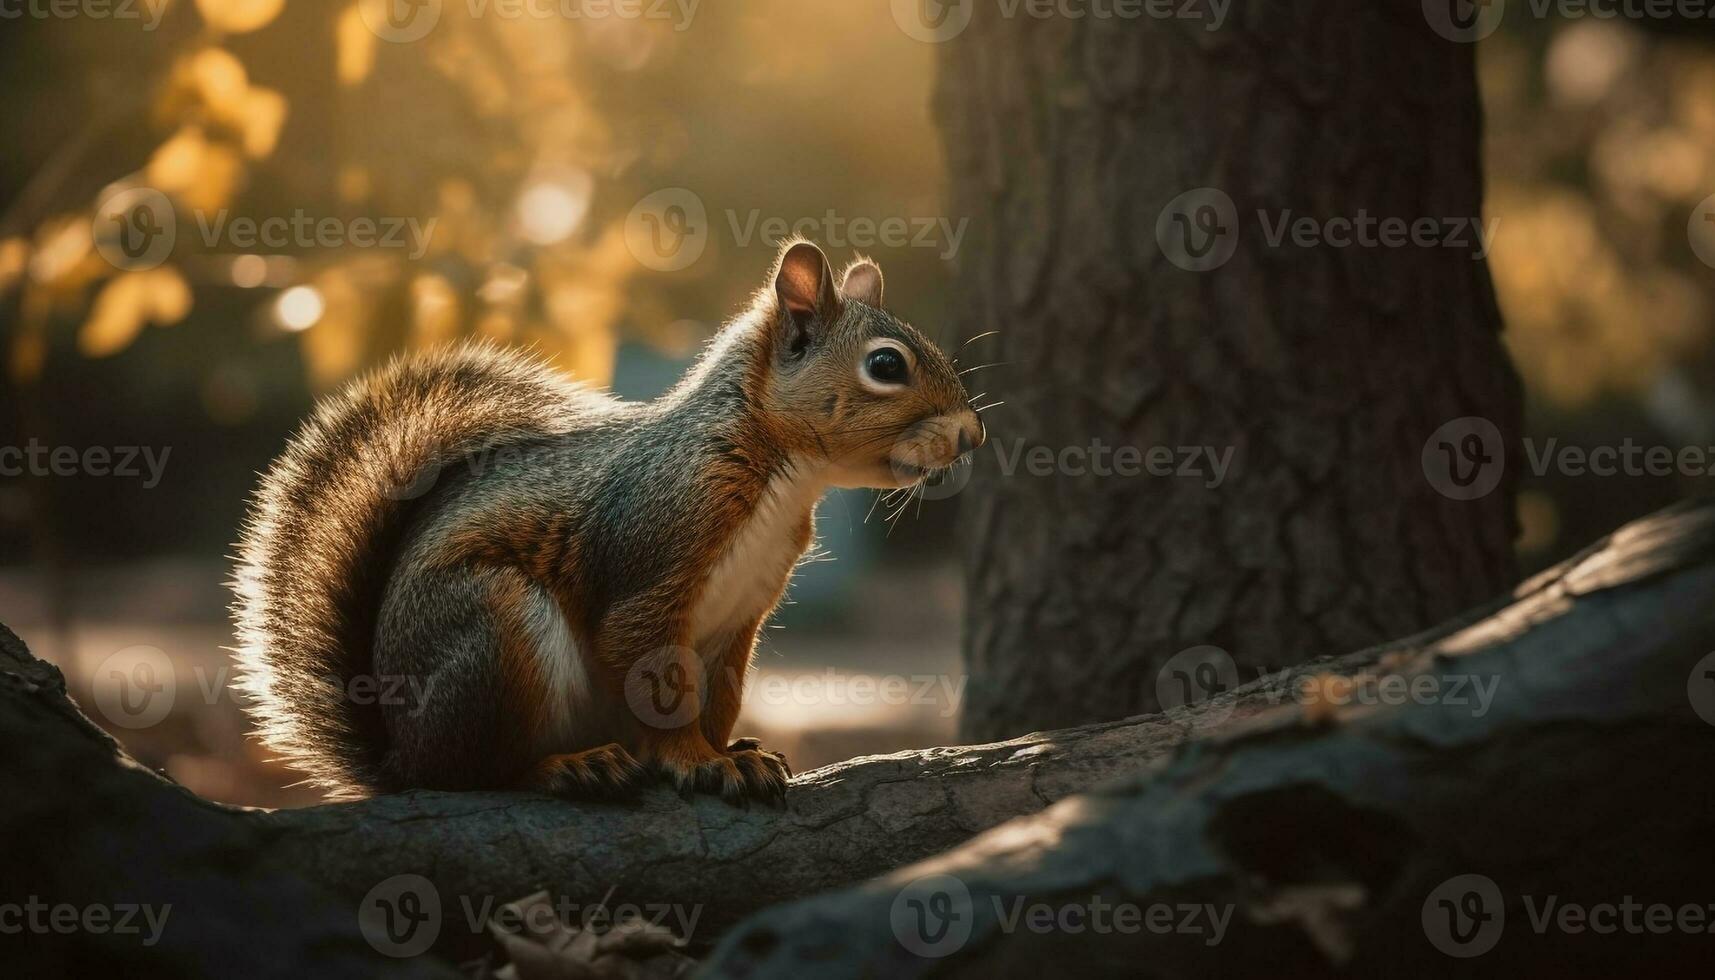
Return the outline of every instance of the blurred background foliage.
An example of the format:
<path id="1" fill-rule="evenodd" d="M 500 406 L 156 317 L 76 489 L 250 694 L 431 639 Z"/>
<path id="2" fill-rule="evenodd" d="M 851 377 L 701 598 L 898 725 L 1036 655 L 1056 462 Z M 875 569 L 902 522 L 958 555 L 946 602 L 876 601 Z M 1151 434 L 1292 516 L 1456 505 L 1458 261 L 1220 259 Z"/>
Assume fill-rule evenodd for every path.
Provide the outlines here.
<path id="1" fill-rule="evenodd" d="M 742 232 L 752 219 L 941 217 L 941 155 L 930 112 L 936 48 L 901 34 L 885 1 L 703 0 L 692 20 L 477 16 L 480 3 L 446 0 L 434 30 L 408 44 L 383 40 L 349 0 L 166 0 L 159 20 L 14 19 L 0 33 L 0 78 L 9 94 L 0 167 L 0 445 L 171 447 L 165 480 L 152 491 L 127 478 L 0 478 L 0 616 L 61 664 L 87 666 L 122 645 L 153 641 L 217 670 L 229 635 L 221 608 L 225 559 L 255 478 L 318 395 L 393 355 L 467 336 L 537 347 L 580 378 L 630 397 L 654 396 L 762 280 L 774 243 Z M 1715 187 L 1715 35 L 1672 35 L 1613 20 L 1509 18 L 1478 50 L 1487 121 L 1488 218 L 1499 223 L 1491 269 L 1530 403 L 1529 435 L 1578 445 L 1715 443 L 1715 362 L 1709 341 L 1715 286 L 1715 223 L 1690 220 Z M 856 670 L 957 672 L 958 588 L 944 503 L 882 545 L 865 498 L 833 500 L 824 511 L 824 539 L 839 561 L 810 568 L 787 614 L 811 662 Z M 1708 479 L 1525 477 L 1521 564 L 1536 568 L 1625 520 L 1704 487 Z M 209 796 L 255 802 L 302 802 L 245 773 L 235 713 L 144 736 L 142 752 Z M 313 246 L 254 251 L 206 239 L 199 224 L 303 214 L 312 219 L 414 219 L 428 233 L 422 249 Z M 166 192 L 179 212 L 177 244 L 166 264 L 124 272 L 101 258 L 91 228 L 100 201 L 131 186 Z M 679 272 L 653 272 L 626 246 L 626 215 L 648 193 L 690 187 L 707 206 L 713 231 L 703 257 Z M 874 249 L 900 312 L 945 340 L 945 244 Z M 952 723 L 938 706 L 862 714 L 806 761 L 943 740 Z M 810 721 L 785 714 L 765 721 L 804 741 Z M 984 386 L 1004 398 L 1004 371 Z"/>

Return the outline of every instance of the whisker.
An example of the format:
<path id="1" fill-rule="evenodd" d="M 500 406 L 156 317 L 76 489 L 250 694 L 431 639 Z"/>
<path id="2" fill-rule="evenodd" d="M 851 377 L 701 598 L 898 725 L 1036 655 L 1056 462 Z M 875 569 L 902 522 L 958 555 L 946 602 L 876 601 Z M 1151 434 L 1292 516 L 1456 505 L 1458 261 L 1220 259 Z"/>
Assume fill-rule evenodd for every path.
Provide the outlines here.
<path id="1" fill-rule="evenodd" d="M 867 513 L 863 522 L 867 525 L 871 517 L 884 496 L 884 492 L 877 490 L 871 507 Z"/>
<path id="2" fill-rule="evenodd" d="M 1009 366 L 1014 362 L 993 362 L 986 364 L 980 365 L 959 371 L 957 376 L 962 376 L 969 373 L 988 368 L 999 366 Z"/>
<path id="3" fill-rule="evenodd" d="M 1001 330 L 995 329 L 979 334 L 968 339 L 961 345 L 960 350 L 962 350 L 970 344 L 976 341 L 989 337 L 998 335 Z"/>
<path id="4" fill-rule="evenodd" d="M 990 409 L 1007 404 L 1005 400 L 1003 400 L 979 407 L 974 407 L 973 410 L 979 414 Z"/>

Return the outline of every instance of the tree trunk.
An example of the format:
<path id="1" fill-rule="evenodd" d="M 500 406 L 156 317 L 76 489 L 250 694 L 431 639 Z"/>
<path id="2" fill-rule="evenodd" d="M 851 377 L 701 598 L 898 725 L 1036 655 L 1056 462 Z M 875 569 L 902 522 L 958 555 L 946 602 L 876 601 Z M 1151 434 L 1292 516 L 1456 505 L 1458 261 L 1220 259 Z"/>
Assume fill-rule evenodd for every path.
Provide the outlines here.
<path id="1" fill-rule="evenodd" d="M 951 172 L 951 212 L 973 220 L 957 283 L 962 334 L 1000 333 L 966 348 L 966 364 L 1005 363 L 967 377 L 1004 406 L 987 414 L 991 439 L 963 501 L 968 583 L 964 735 L 977 741 L 1155 710 L 1157 673 L 1174 653 L 1206 643 L 1230 652 L 1242 676 L 1419 630 L 1502 589 L 1511 579 L 1512 479 L 1500 461 L 1516 442 L 1521 404 L 1487 270 L 1468 221 L 1480 217 L 1479 110 L 1471 45 L 1444 41 L 1413 5 L 1366 4 L 1351 0 L 1239 0 L 1214 32 L 1202 21 L 1031 16 L 977 3 L 969 27 L 943 44 L 937 106 Z M 1332 242 L 1356 234 L 1327 219 L 1431 219 L 1446 245 L 1388 247 L 1379 224 L 1351 246 L 1296 245 L 1290 223 L 1309 216 Z M 1223 479 L 1205 455 L 1184 475 L 1182 446 L 1232 453 Z M 1494 426 L 1440 431 L 1442 425 L 1472 415 Z M 1455 460 L 1465 487 L 1448 479 L 1443 454 Z"/>

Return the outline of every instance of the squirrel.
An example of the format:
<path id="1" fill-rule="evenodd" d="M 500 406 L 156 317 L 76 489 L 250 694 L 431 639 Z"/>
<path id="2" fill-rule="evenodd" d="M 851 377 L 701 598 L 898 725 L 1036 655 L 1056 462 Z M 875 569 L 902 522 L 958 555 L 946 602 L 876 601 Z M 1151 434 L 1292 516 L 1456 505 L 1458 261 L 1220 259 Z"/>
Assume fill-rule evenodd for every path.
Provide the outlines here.
<path id="1" fill-rule="evenodd" d="M 787 242 L 748 308 L 721 327 L 683 378 L 655 402 L 628 402 L 571 381 L 534 356 L 471 344 L 399 359 L 321 403 L 259 482 L 242 532 L 234 577 L 237 680 L 262 741 L 335 799 L 418 789 L 529 789 L 571 798 L 616 798 L 663 777 L 683 793 L 713 792 L 734 803 L 782 803 L 790 770 L 784 758 L 732 733 L 756 639 L 814 538 L 814 507 L 828 488 L 908 488 L 961 461 L 985 441 L 985 429 L 948 357 L 919 331 L 884 309 L 882 270 L 860 255 L 837 280 L 821 248 L 803 239 Z"/>

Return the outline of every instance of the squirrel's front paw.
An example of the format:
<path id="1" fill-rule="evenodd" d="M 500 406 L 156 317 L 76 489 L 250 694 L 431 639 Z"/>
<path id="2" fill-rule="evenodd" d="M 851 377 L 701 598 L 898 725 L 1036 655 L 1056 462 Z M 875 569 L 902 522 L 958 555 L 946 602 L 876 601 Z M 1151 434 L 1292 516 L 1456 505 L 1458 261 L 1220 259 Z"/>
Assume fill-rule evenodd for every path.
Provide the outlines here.
<path id="1" fill-rule="evenodd" d="M 657 757 L 653 763 L 684 795 L 694 791 L 716 793 L 729 802 L 741 805 L 757 800 L 783 806 L 790 771 L 781 755 L 759 749 L 755 739 L 741 739 L 734 742 L 724 754 L 698 755 L 665 754 Z"/>
<path id="2" fill-rule="evenodd" d="M 572 799 L 613 799 L 631 796 L 644 781 L 648 771 L 625 749 L 615 742 L 600 747 L 580 752 L 547 756 L 537 765 L 526 782 L 529 788 Z"/>

